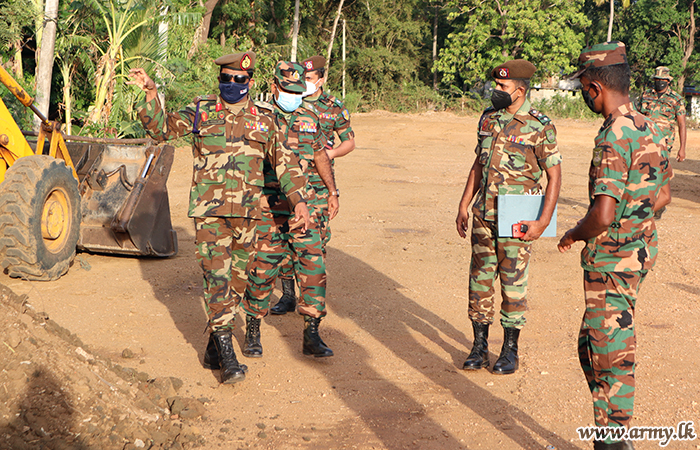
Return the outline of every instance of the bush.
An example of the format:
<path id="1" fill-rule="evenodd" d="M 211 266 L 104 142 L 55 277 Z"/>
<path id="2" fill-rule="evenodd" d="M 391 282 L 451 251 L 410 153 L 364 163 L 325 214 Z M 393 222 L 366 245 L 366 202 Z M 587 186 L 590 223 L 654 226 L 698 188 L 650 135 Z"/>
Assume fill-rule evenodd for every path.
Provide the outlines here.
<path id="1" fill-rule="evenodd" d="M 586 105 L 581 95 L 556 95 L 550 99 L 533 102 L 532 106 L 536 109 L 540 110 L 551 118 L 560 119 L 580 119 L 593 120 L 601 117 L 597 114 L 593 113 Z"/>

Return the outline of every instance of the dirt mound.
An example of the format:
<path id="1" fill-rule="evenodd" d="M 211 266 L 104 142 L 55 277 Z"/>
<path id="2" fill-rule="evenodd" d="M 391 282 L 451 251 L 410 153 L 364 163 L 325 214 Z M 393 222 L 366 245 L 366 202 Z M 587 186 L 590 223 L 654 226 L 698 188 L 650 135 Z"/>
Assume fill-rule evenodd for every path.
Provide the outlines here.
<path id="1" fill-rule="evenodd" d="M 148 449 L 152 448 L 179 449 L 196 448 L 205 443 L 192 421 L 206 413 L 205 406 L 209 399 L 196 399 L 178 396 L 183 381 L 176 378 L 152 378 L 137 369 L 117 364 L 92 352 L 75 335 L 32 307 L 25 296 L 19 296 L 7 287 L 0 285 L 0 353 L 0 449 Z M 123 360 L 138 363 L 129 350 L 124 350 Z"/>

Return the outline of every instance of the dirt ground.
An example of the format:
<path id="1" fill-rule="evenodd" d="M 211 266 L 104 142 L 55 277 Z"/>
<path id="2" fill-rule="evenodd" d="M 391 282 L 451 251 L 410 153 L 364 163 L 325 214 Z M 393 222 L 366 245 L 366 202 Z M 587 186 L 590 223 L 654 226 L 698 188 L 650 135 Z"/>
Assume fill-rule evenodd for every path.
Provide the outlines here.
<path id="1" fill-rule="evenodd" d="M 521 368 L 513 376 L 495 376 L 490 371 L 466 372 L 460 369 L 471 347 L 472 331 L 467 315 L 467 278 L 470 255 L 469 242 L 458 238 L 453 219 L 474 154 L 477 118 L 441 113 L 406 115 L 377 112 L 352 116 L 358 149 L 336 162 L 337 180 L 342 193 L 340 214 L 332 223 L 333 236 L 328 252 L 328 315 L 321 325 L 322 336 L 336 354 L 333 358 L 315 359 L 301 355 L 303 318 L 295 314 L 265 317 L 262 329 L 263 359 L 244 359 L 250 370 L 244 383 L 220 386 L 216 373 L 200 367 L 207 339 L 201 289 L 201 271 L 194 259 L 194 225 L 186 214 L 192 155 L 187 147 L 178 149 L 169 182 L 172 217 L 179 239 L 179 255 L 164 261 L 79 253 L 70 271 L 56 282 L 26 282 L 0 275 L 0 282 L 74 334 L 97 355 L 154 377 L 173 377 L 182 381 L 181 395 L 205 400 L 206 414 L 186 423 L 200 436 L 200 448 L 323 449 L 589 449 L 593 444 L 579 440 L 575 428 L 593 424 L 591 400 L 578 363 L 575 345 L 583 309 L 580 244 L 564 255 L 556 250 L 556 238 L 543 238 L 535 243 L 531 265 L 528 322 L 520 337 Z M 657 265 L 642 286 L 636 317 L 638 340 L 637 395 L 634 426 L 674 426 L 681 421 L 694 421 L 699 429 L 700 341 L 700 244 L 694 233 L 700 217 L 700 131 L 690 130 L 687 161 L 674 162 L 673 202 L 659 224 L 660 250 Z M 558 213 L 559 237 L 585 214 L 587 173 L 594 137 L 601 122 L 556 121 L 564 175 Z M 495 361 L 503 341 L 500 325 L 491 329 L 491 362 Z M 51 379 L 57 389 L 71 390 L 70 378 L 56 372 Z M 667 449 L 700 448 L 700 440 L 669 443 Z M 658 448 L 657 442 L 636 442 L 636 449 Z M 83 421 L 67 412 L 61 420 Z M 241 318 L 235 336 L 242 345 Z M 127 348 L 136 358 L 121 358 Z"/>

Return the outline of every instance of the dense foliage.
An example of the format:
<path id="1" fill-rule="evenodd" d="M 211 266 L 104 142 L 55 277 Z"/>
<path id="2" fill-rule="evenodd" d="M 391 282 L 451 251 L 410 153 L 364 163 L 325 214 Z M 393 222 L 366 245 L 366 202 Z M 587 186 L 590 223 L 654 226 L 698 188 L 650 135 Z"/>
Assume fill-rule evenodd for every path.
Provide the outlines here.
<path id="1" fill-rule="evenodd" d="M 452 108 L 458 110 L 482 108 L 491 67 L 510 58 L 526 58 L 538 66 L 533 83 L 552 84 L 574 70 L 581 47 L 606 40 L 610 2 L 606 0 L 300 0 L 297 60 L 327 52 L 329 43 L 333 39 L 328 86 L 336 96 L 342 93 L 342 72 L 345 67 L 346 104 L 355 112 L 378 108 L 400 111 Z M 158 83 L 170 109 L 182 107 L 197 95 L 217 92 L 217 69 L 212 60 L 224 53 L 254 49 L 258 56 L 253 95 L 268 93 L 272 69 L 277 60 L 291 58 L 295 0 L 60 0 L 50 115 L 72 126 L 72 133 L 118 136 L 136 136 L 143 132 L 135 122 L 133 106 L 140 93 L 133 87 L 124 84 L 129 68 L 144 67 Z M 699 65 L 696 37 L 697 0 L 614 0 L 612 38 L 626 42 L 636 90 L 648 83 L 657 65 L 669 65 L 678 83 L 694 83 Z M 41 41 L 44 0 L 0 0 L 0 61 L 32 94 L 38 45 Z M 28 115 L 1 86 L 2 97 L 24 127 L 30 126 Z M 346 24 L 346 59 L 343 65 L 342 21 Z M 335 35 L 331 36 L 341 1 L 340 20 Z M 581 106 L 558 107 L 562 112 Z M 438 51 L 433 55 L 433 39 Z"/>

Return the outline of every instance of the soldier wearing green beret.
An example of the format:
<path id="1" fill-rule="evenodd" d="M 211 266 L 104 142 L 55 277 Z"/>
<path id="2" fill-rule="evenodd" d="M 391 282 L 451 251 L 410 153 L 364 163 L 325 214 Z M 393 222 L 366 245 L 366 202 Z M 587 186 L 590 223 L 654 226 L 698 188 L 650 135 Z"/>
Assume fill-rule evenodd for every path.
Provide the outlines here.
<path id="1" fill-rule="evenodd" d="M 305 324 L 302 350 L 304 354 L 319 357 L 333 356 L 332 350 L 324 343 L 319 334 L 319 323 L 325 315 L 326 271 L 319 222 L 320 211 L 326 201 L 317 197 L 313 187 L 310 183 L 305 187 L 312 220 L 307 228 L 296 227 L 291 220 L 289 205 L 280 188 L 280 181 L 274 172 L 266 165 L 265 178 L 263 219 L 258 225 L 256 255 L 251 267 L 247 289 L 242 305 L 246 315 L 247 328 L 243 353 L 247 357 L 262 357 L 263 352 L 260 329 L 261 319 L 269 312 L 269 299 L 286 253 L 291 252 L 295 273 L 300 285 L 299 305 L 298 310 L 304 317 Z M 286 144 L 294 151 L 306 176 L 323 183 L 330 192 L 336 191 L 330 160 L 324 148 L 326 141 L 316 114 L 302 107 L 302 95 L 306 88 L 303 78 L 303 69 L 298 63 L 281 61 L 275 67 L 274 82 L 272 88 L 276 118 Z M 328 198 L 329 217 L 334 217 L 340 207 L 337 196 Z"/>
<path id="2" fill-rule="evenodd" d="M 569 250 L 574 242 L 585 241 L 581 256 L 584 282 L 585 308 L 578 343 L 579 359 L 589 388 L 592 394 L 595 423 L 598 427 L 629 427 L 633 412 L 635 392 L 635 363 L 636 339 L 634 321 L 635 305 L 640 286 L 649 270 L 653 268 L 657 253 L 657 235 L 653 213 L 670 201 L 669 181 L 672 176 L 664 135 L 652 121 L 634 109 L 629 98 L 630 71 L 623 42 L 612 41 L 585 48 L 579 58 L 580 69 L 573 77 L 580 77 L 582 95 L 587 106 L 594 112 L 603 116 L 605 120 L 596 138 L 589 173 L 589 210 L 576 226 L 565 233 L 557 246 L 561 252 Z M 595 449 L 633 449 L 631 441 L 616 441 L 609 437 L 593 443 Z"/>
<path id="3" fill-rule="evenodd" d="M 189 209 L 189 216 L 194 218 L 196 233 L 196 257 L 203 271 L 203 287 L 205 304 L 209 320 L 210 336 L 204 359 L 205 368 L 219 369 L 222 383 L 234 383 L 244 380 L 246 367 L 238 363 L 232 342 L 236 308 L 241 301 L 247 282 L 247 269 L 254 247 L 256 225 L 262 217 L 263 164 L 275 172 L 280 187 L 303 226 L 309 226 L 310 218 L 306 202 L 306 178 L 300 168 L 298 157 L 283 145 L 284 139 L 277 127 L 272 110 L 251 100 L 248 95 L 255 67 L 255 52 L 244 52 L 222 56 L 214 62 L 220 66 L 219 93 L 195 98 L 193 102 L 177 113 L 167 113 L 158 99 L 156 85 L 143 69 L 131 69 L 129 82 L 145 91 L 147 96 L 137 106 L 138 115 L 149 135 L 160 142 L 191 134 L 193 141 L 194 167 Z"/>
<path id="4" fill-rule="evenodd" d="M 555 129 L 549 118 L 532 108 L 526 96 L 535 66 L 526 60 L 510 60 L 492 70 L 495 86 L 492 98 L 493 106 L 485 110 L 479 122 L 476 154 L 459 207 L 456 225 L 460 237 L 466 238 L 469 221 L 469 205 L 475 200 L 471 210 L 473 222 L 471 238 L 472 254 L 469 284 L 469 314 L 474 334 L 473 347 L 463 367 L 467 370 L 476 370 L 489 366 L 488 351 L 488 330 L 494 318 L 495 278 L 500 277 L 502 302 L 499 319 L 504 330 L 504 340 L 499 357 L 493 367 L 494 374 L 513 374 L 519 367 L 518 340 L 525 321 L 529 261 L 532 242 L 540 237 L 549 224 L 557 202 L 561 180 L 561 158 L 557 145 Z M 548 181 L 544 196 L 543 210 L 538 220 L 520 222 L 529 228 L 522 238 L 499 237 L 497 219 L 498 196 L 506 194 L 524 194 L 542 191 L 542 179 L 545 173 Z"/>
<path id="5" fill-rule="evenodd" d="M 304 99 L 303 106 L 316 114 L 319 118 L 322 131 L 327 140 L 326 151 L 333 165 L 334 159 L 349 154 L 355 147 L 354 133 L 350 124 L 350 115 L 342 101 L 326 92 L 323 88 L 326 81 L 326 59 L 322 56 L 318 55 L 307 59 L 302 62 L 307 89 L 303 95 Z M 290 254 L 283 265 L 279 276 L 282 286 L 283 295 L 275 306 L 270 309 L 271 313 L 279 315 L 294 311 L 296 306 L 295 286 Z M 324 183 L 316 176 L 312 175 L 309 180 L 314 189 L 317 196 L 324 204 L 321 205 L 320 228 L 324 252 L 331 237 L 330 222 L 327 201 L 329 196 L 340 196 L 339 190 L 330 193 Z M 340 141 L 339 145 L 334 146 L 336 133 Z"/>

